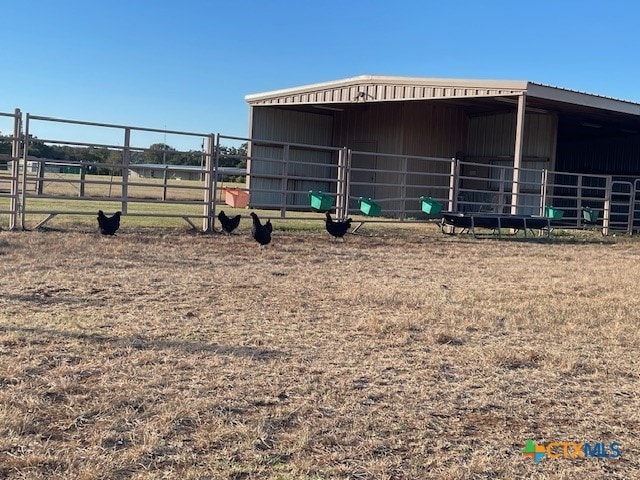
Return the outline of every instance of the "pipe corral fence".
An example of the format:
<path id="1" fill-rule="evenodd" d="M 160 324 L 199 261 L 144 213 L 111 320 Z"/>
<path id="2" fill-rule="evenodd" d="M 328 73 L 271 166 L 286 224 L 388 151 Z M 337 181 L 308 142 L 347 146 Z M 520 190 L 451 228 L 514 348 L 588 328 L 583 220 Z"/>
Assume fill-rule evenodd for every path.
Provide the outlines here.
<path id="1" fill-rule="evenodd" d="M 12 133 L 2 137 L 3 144 L 10 144 L 10 153 L 0 154 L 0 215 L 7 215 L 9 229 L 39 228 L 58 215 L 95 215 L 98 209 L 121 212 L 125 216 L 182 218 L 192 227 L 206 232 L 214 229 L 218 205 L 225 203 L 233 207 L 245 207 L 246 202 L 229 202 L 228 195 L 234 191 L 243 195 L 249 207 L 270 210 L 282 219 L 310 219 L 308 212 L 319 211 L 308 200 L 315 193 L 331 198 L 329 210 L 339 218 L 361 215 L 363 221 L 425 222 L 438 219 L 421 210 L 421 199 L 427 197 L 442 206 L 442 211 L 547 216 L 550 207 L 563 212 L 563 217 L 553 224 L 559 228 L 597 228 L 604 234 L 615 231 L 633 234 L 640 229 L 640 179 L 603 175 L 580 174 L 529 168 L 514 169 L 505 159 L 469 162 L 461 159 L 375 153 L 335 147 L 271 141 L 209 133 L 189 132 L 70 120 L 26 114 L 17 109 L 12 113 L 0 113 L 0 120 L 4 119 L 11 125 Z M 71 127 L 115 131 L 121 142 L 110 143 L 38 136 L 42 124 L 54 131 Z M 162 156 L 184 154 L 198 157 L 199 165 L 177 165 L 138 163 L 131 160 L 149 153 Z M 34 146 L 71 146 L 78 155 L 64 160 L 30 154 Z M 150 136 L 166 148 L 166 135 L 195 143 L 200 147 L 184 151 L 159 151 L 148 146 Z M 247 153 L 230 153 L 222 148 L 226 142 L 247 143 Z M 222 182 L 230 176 L 244 178 L 245 182 L 232 188 Z M 234 162 L 245 161 L 247 169 L 224 167 Z M 92 155 L 97 149 L 108 153 L 108 160 Z M 377 205 L 373 213 L 362 208 L 368 202 Z M 150 173 L 152 181 L 140 175 L 141 168 Z M 154 208 L 153 204 L 163 204 L 162 209 Z"/>

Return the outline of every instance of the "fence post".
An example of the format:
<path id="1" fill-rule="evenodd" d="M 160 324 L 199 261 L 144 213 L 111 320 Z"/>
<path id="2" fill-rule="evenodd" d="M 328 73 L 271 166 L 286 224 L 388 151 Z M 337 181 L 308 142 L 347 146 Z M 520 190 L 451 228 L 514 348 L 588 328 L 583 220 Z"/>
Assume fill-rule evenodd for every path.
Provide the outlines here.
<path id="1" fill-rule="evenodd" d="M 20 109 L 16 108 L 14 112 L 14 125 L 11 152 L 12 161 L 11 186 L 10 190 L 11 194 L 10 205 L 10 213 L 9 230 L 15 230 L 17 225 L 17 221 L 19 204 L 18 200 L 19 190 L 19 167 L 21 136 L 21 125 L 22 115 Z"/>
<path id="2" fill-rule="evenodd" d="M 540 196 L 539 209 L 540 207 L 539 214 L 541 216 L 545 216 L 546 199 L 547 195 L 548 185 L 548 169 L 542 169 L 541 178 Z"/>
<path id="3" fill-rule="evenodd" d="M 286 214 L 287 195 L 288 185 L 288 171 L 289 161 L 290 147 L 287 143 L 283 148 L 283 168 L 281 182 L 281 205 L 280 212 L 281 218 L 285 218 Z"/>
<path id="4" fill-rule="evenodd" d="M 457 202 L 458 182 L 460 171 L 459 161 L 455 158 L 452 158 L 451 161 L 450 171 L 449 194 L 449 211 L 456 211 L 458 207 Z"/>
<path id="5" fill-rule="evenodd" d="M 352 149 L 346 147 L 346 160 L 345 171 L 346 177 L 345 194 L 344 205 L 345 211 L 344 216 L 346 217 L 349 215 L 350 199 L 351 176 L 352 154 Z"/>
<path id="6" fill-rule="evenodd" d="M 504 189 L 506 178 L 506 167 L 502 166 L 498 168 L 500 168 L 499 182 L 498 205 L 496 208 L 496 212 L 503 213 L 505 204 L 506 203 L 505 198 L 505 189 Z"/>
<path id="7" fill-rule="evenodd" d="M 37 192 L 38 196 L 43 194 L 44 179 L 46 168 L 46 162 L 43 160 L 38 162 L 37 177 L 38 177 L 37 182 Z"/>
<path id="8" fill-rule="evenodd" d="M 123 214 L 127 214 L 128 188 L 129 162 L 130 162 L 130 141 L 131 129 L 127 127 L 125 130 L 125 137 L 123 153 L 122 178 L 121 194 L 122 192 L 121 200 L 121 210 Z"/>
<path id="9" fill-rule="evenodd" d="M 603 215 L 602 234 L 607 236 L 609 232 L 610 216 L 611 201 L 612 193 L 612 176 L 607 176 L 606 179 L 605 195 L 605 199 L 603 209 Z"/>
<path id="10" fill-rule="evenodd" d="M 79 181 L 80 179 L 79 192 L 79 197 L 81 198 L 85 196 L 85 191 L 86 169 L 86 165 L 85 165 L 81 163 L 80 168 L 80 174 Z"/>
<path id="11" fill-rule="evenodd" d="M 167 193 L 168 175 L 168 165 L 164 164 L 163 175 L 163 186 L 162 201 L 166 201 L 167 197 Z"/>
<path id="12" fill-rule="evenodd" d="M 583 174 L 578 174 L 577 182 L 576 203 L 576 213 L 577 217 L 576 222 L 576 227 L 580 227 L 582 216 L 582 201 L 583 179 Z"/>
<path id="13" fill-rule="evenodd" d="M 204 215 L 202 229 L 205 232 L 212 231 L 214 226 L 216 194 L 216 184 L 214 172 L 218 170 L 215 167 L 214 151 L 216 150 L 214 142 L 214 135 L 211 134 L 206 137 L 207 139 L 205 150 L 205 166 L 204 179 L 205 187 L 204 192 L 205 196 L 204 201 Z"/>
<path id="14" fill-rule="evenodd" d="M 20 212 L 21 210 L 21 226 L 22 230 L 26 230 L 26 198 L 27 184 L 28 166 L 29 134 L 29 122 L 30 116 L 28 112 L 26 115 L 25 127 L 25 131 L 23 139 L 23 150 L 22 154 L 23 168 L 22 182 L 21 201 Z"/>
<path id="15" fill-rule="evenodd" d="M 640 181 L 640 179 L 636 179 L 633 184 L 633 192 L 631 202 L 631 222 L 630 220 L 631 228 L 631 235 L 633 235 L 635 225 L 636 215 L 638 211 L 636 208 L 638 200 L 637 197 L 640 191 L 638 188 L 638 184 Z"/>
<path id="16" fill-rule="evenodd" d="M 219 171 L 221 151 L 220 146 L 220 134 L 215 134 L 215 147 L 212 152 L 213 178 L 213 188 L 212 192 L 213 196 L 212 198 L 211 225 L 213 226 L 214 219 L 216 216 L 216 203 L 218 200 L 218 191 Z M 212 133 L 211 137 L 213 140 L 214 136 Z"/>
<path id="17" fill-rule="evenodd" d="M 402 166 L 402 181 L 400 195 L 402 198 L 402 209 L 399 216 L 399 220 L 404 220 L 406 215 L 406 203 L 407 179 L 408 161 L 408 157 L 403 157 Z"/>
<path id="18" fill-rule="evenodd" d="M 631 237 L 633 234 L 634 219 L 635 199 L 635 188 L 634 184 L 630 184 L 629 205 L 628 209 L 627 224 L 627 232 Z"/>
<path id="19" fill-rule="evenodd" d="M 342 221 L 347 215 L 345 209 L 346 187 L 346 148 L 345 147 L 338 149 L 338 161 L 336 197 L 336 216 Z"/>

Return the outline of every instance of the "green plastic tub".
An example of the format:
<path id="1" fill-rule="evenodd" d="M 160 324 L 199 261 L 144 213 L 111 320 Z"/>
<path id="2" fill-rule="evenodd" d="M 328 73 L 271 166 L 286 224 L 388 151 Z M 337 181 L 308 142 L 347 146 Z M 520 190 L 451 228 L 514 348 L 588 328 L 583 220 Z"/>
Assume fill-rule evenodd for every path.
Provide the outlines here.
<path id="1" fill-rule="evenodd" d="M 561 220 L 564 214 L 564 211 L 553 207 L 554 206 L 547 206 L 546 209 L 546 217 L 555 220 Z"/>
<path id="2" fill-rule="evenodd" d="M 310 203 L 313 210 L 324 213 L 328 211 L 332 208 L 334 202 L 334 198 L 330 195 L 327 194 L 320 191 L 309 191 Z"/>
<path id="3" fill-rule="evenodd" d="M 435 217 L 441 212 L 442 208 L 442 204 L 436 200 L 431 197 L 426 197 L 422 196 L 420 198 L 422 211 L 430 216 Z"/>
<path id="4" fill-rule="evenodd" d="M 360 197 L 359 202 L 360 206 L 360 210 L 364 215 L 371 216 L 379 216 L 381 212 L 381 205 L 376 202 L 370 198 L 366 198 Z"/>
<path id="5" fill-rule="evenodd" d="M 582 210 L 584 222 L 588 224 L 596 224 L 598 220 L 598 211 L 594 210 L 589 207 L 584 207 Z"/>

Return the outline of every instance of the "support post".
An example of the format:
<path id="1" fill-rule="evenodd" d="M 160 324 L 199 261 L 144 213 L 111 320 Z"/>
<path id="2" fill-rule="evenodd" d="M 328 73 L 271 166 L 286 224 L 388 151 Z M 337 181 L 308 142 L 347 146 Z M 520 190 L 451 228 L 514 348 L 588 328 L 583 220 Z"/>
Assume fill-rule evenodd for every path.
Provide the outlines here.
<path id="1" fill-rule="evenodd" d="M 525 118 L 526 102 L 526 94 L 523 92 L 518 98 L 518 103 L 516 127 L 515 144 L 512 186 L 511 211 L 511 215 L 516 215 L 518 211 L 520 184 L 519 179 L 522 162 L 523 139 Z"/>

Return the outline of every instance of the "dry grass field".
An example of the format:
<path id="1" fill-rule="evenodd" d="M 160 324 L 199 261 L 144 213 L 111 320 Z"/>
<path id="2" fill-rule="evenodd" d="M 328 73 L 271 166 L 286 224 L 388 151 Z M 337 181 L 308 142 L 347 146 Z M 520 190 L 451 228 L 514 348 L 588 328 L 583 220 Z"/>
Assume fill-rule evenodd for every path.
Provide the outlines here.
<path id="1" fill-rule="evenodd" d="M 0 232 L 0 478 L 19 479 L 567 479 L 640 478 L 640 287 L 640 243 L 632 239 L 561 235 L 548 241 L 501 240 L 443 236 L 431 225 L 402 230 L 391 227 L 364 227 L 344 242 L 331 242 L 324 231 L 290 232 L 275 230 L 273 243 L 262 252 L 248 236 L 246 219 L 238 236 L 206 235 L 180 230 L 126 230 L 109 239 L 90 231 Z M 520 453 L 529 438 L 537 442 L 621 442 L 621 457 L 616 459 L 545 458 L 536 465 Z"/>

